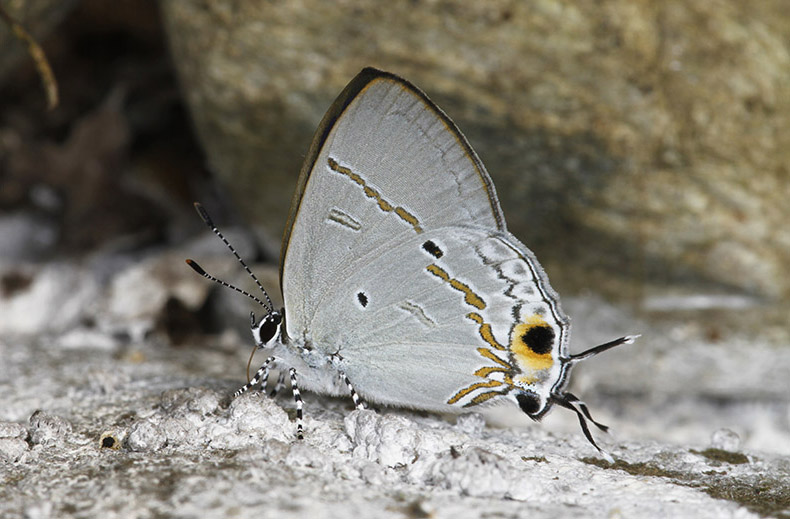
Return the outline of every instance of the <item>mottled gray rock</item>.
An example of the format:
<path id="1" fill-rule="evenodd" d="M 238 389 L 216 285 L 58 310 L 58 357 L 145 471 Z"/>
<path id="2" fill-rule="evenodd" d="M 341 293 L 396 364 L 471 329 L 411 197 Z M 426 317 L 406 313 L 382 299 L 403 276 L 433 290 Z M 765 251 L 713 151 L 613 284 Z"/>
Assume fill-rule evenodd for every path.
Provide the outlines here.
<path id="1" fill-rule="evenodd" d="M 459 1 L 330 3 L 315 1 L 292 3 L 167 1 L 162 4 L 175 64 L 199 134 L 214 170 L 251 220 L 267 228 L 271 247 L 276 249 L 298 171 L 316 125 L 334 97 L 363 66 L 372 65 L 403 75 L 425 90 L 461 127 L 492 173 L 511 230 L 537 253 L 561 293 L 591 289 L 649 307 L 645 298 L 710 291 L 706 309 L 727 308 L 727 296 L 753 296 L 746 319 L 738 309 L 719 319 L 700 313 L 718 325 L 736 319 L 749 321 L 754 332 L 783 327 L 790 293 L 790 241 L 786 135 L 790 134 L 790 53 L 788 49 L 788 11 L 780 1 L 748 5 L 732 0 L 714 4 L 609 2 L 604 5 L 557 0 L 535 3 L 506 0 L 473 4 Z"/>
<path id="2" fill-rule="evenodd" d="M 204 305 L 214 286 L 200 277 L 183 262 L 191 255 L 201 259 L 201 263 L 211 273 L 246 288 L 252 281 L 231 261 L 227 261 L 229 252 L 213 234 L 207 233 L 196 240 L 170 252 L 146 256 L 138 261 L 132 257 L 120 259 L 111 253 L 100 252 L 80 264 L 63 261 L 35 264 L 4 257 L 0 261 L 0 304 L 4 314 L 0 322 L 0 336 L 25 336 L 39 334 L 52 334 L 60 347 L 91 347 L 111 350 L 116 347 L 120 337 L 139 339 L 167 325 L 168 312 L 195 313 Z M 221 294 L 224 306 L 248 328 L 246 300 Z M 249 256 L 253 247 L 250 239 L 241 233 L 229 228 L 226 233 L 244 255 Z M 265 281 L 277 278 L 275 273 L 261 274 Z M 198 323 L 194 323 L 196 334 L 201 331 Z"/>
<path id="3" fill-rule="evenodd" d="M 11 422 L 0 422 L 0 461 L 11 462 L 17 462 L 29 448 L 28 444 L 25 440 L 28 435 L 28 431 L 23 425 Z"/>
<path id="4" fill-rule="evenodd" d="M 386 517 L 407 517 L 411 510 L 424 510 L 437 517 L 479 517 L 481 513 L 550 517 L 569 515 L 582 508 L 590 515 L 680 516 L 749 518 L 781 512 L 787 489 L 788 459 L 770 455 L 625 441 L 609 446 L 618 460 L 613 466 L 597 457 L 579 434 L 557 437 L 541 428 L 519 429 L 473 428 L 470 434 L 440 418 L 393 412 L 345 411 L 332 402 L 310 397 L 306 440 L 295 440 L 293 424 L 278 404 L 259 393 L 243 395 L 229 406 L 216 405 L 221 395 L 214 389 L 193 386 L 160 393 L 126 387 L 99 413 L 90 405 L 73 408 L 75 430 L 59 429 L 61 441 L 26 457 L 7 458 L 0 468 L 7 483 L 0 491 L 0 510 L 5 518 L 36 515 L 37 508 L 49 503 L 48 513 L 63 517 L 80 516 L 74 508 L 91 515 L 114 513 L 127 517 L 143 517 L 154 512 L 170 516 L 224 517 L 243 504 L 246 513 L 255 515 L 345 517 L 356 509 Z M 108 448 L 95 433 L 98 428 L 131 413 L 146 416 L 124 427 L 126 441 L 122 448 Z M 763 492 L 760 503 L 745 499 L 749 488 L 759 483 Z M 66 441 L 71 434 L 95 438 L 90 443 Z"/>
<path id="5" fill-rule="evenodd" d="M 69 437 L 72 432 L 72 427 L 70 422 L 62 417 L 38 410 L 31 415 L 29 420 L 30 424 L 30 441 L 32 445 L 55 446 L 61 446 L 62 442 Z"/>
<path id="6" fill-rule="evenodd" d="M 0 277 L 14 288 L 0 291 L 0 300 L 3 310 L 3 318 L 0 322 L 0 334 L 34 334 L 44 332 L 64 332 L 75 328 L 86 311 L 97 298 L 99 285 L 90 272 L 65 262 L 58 262 L 42 265 L 9 263 L 0 265 Z"/>

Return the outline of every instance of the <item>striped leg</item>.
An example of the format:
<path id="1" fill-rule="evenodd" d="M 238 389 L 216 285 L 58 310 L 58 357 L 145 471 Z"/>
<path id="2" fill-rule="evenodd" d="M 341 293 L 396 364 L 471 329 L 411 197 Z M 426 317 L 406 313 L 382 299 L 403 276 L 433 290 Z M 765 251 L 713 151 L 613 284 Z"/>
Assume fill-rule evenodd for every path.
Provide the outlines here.
<path id="1" fill-rule="evenodd" d="M 271 363 L 275 361 L 274 357 L 268 357 L 258 370 L 253 378 L 247 383 L 235 392 L 233 396 L 235 398 L 255 386 L 262 381 L 263 386 L 265 387 Z"/>
<path id="2" fill-rule="evenodd" d="M 269 396 L 273 398 L 281 391 L 285 384 L 285 372 L 281 370 L 279 374 L 277 382 L 275 386 L 271 392 Z"/>
<path id="3" fill-rule="evenodd" d="M 267 388 L 269 372 L 269 370 L 267 369 L 260 381 L 260 390 L 265 393 Z"/>
<path id="4" fill-rule="evenodd" d="M 348 389 L 354 405 L 356 409 L 361 410 L 366 408 L 366 404 L 358 395 L 350 381 L 346 375 L 341 373 L 341 376 Z"/>
<path id="5" fill-rule="evenodd" d="M 294 399 L 296 403 L 297 417 L 297 438 L 300 440 L 304 439 L 303 430 L 303 403 L 297 383 L 296 376 L 296 371 L 294 368 L 290 368 L 290 380 Z"/>

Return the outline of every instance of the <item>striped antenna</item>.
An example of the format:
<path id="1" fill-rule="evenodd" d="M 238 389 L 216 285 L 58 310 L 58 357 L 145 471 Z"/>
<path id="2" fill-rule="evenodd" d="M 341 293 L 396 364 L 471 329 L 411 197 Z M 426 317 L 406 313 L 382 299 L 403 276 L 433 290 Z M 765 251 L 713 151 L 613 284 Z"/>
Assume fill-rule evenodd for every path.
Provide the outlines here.
<path id="1" fill-rule="evenodd" d="M 185 259 L 186 263 L 196 272 L 202 276 L 225 287 L 236 291 L 248 297 L 267 309 L 271 314 L 271 309 L 262 300 L 250 293 L 215 277 L 205 272 L 206 271 L 192 259 Z"/>
<path id="2" fill-rule="evenodd" d="M 238 261 L 255 282 L 265 297 L 268 304 L 265 304 L 257 298 L 246 292 L 230 285 L 210 276 L 203 271 L 195 268 L 197 265 L 193 260 L 187 260 L 187 263 L 200 274 L 223 285 L 238 291 L 254 299 L 267 309 L 270 314 L 275 309 L 267 292 L 254 274 L 240 256 L 235 249 L 224 236 L 215 225 L 208 213 L 199 202 L 195 202 L 194 206 L 200 217 L 206 224 L 223 242 L 230 251 L 231 251 Z"/>

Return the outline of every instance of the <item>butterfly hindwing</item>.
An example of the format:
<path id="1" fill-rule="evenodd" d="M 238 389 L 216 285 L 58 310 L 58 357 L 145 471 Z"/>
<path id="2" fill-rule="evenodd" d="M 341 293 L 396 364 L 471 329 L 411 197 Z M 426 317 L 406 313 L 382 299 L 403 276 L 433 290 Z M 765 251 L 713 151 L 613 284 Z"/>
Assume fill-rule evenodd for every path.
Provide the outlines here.
<path id="1" fill-rule="evenodd" d="M 389 242 L 354 264 L 326 295 L 311 324 L 309 339 L 317 345 L 330 343 L 341 360 L 339 366 L 353 381 L 360 394 L 372 401 L 440 410 L 481 403 L 519 388 L 545 393 L 552 388 L 545 382 L 561 379 L 559 356 L 566 356 L 568 323 L 553 294 L 545 292 L 543 274 L 533 257 L 509 234 L 473 226 L 444 227 Z"/>

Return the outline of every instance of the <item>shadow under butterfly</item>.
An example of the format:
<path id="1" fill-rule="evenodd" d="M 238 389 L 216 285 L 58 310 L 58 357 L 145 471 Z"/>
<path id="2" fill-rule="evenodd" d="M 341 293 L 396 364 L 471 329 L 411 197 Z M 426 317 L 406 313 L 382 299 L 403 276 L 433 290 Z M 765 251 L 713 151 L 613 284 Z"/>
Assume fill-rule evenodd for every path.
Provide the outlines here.
<path id="1" fill-rule="evenodd" d="M 458 128 L 422 91 L 397 75 L 365 67 L 342 91 L 320 123 L 300 174 L 282 244 L 280 260 L 280 278 L 284 307 L 276 311 L 263 287 L 199 204 L 194 204 L 203 220 L 225 243 L 263 292 L 264 300 L 209 275 L 193 259 L 186 262 L 201 275 L 252 298 L 267 311 L 259 321 L 251 313 L 251 329 L 257 347 L 272 352 L 251 380 L 234 395 L 266 382 L 271 367 L 287 368 L 297 405 L 297 437 L 303 438 L 302 405 L 296 375 L 305 389 L 329 395 L 350 394 L 358 408 L 364 407 L 362 399 L 380 404 L 441 412 L 461 412 L 508 399 L 537 422 L 556 404 L 576 413 L 586 439 L 608 459 L 612 458 L 594 442 L 587 421 L 606 431 L 607 427 L 593 420 L 585 403 L 565 390 L 571 369 L 576 363 L 619 345 L 633 342 L 637 336 L 625 336 L 575 355 L 568 352 L 569 320 L 561 309 L 559 299 L 533 253 L 508 232 L 490 176 Z"/>

